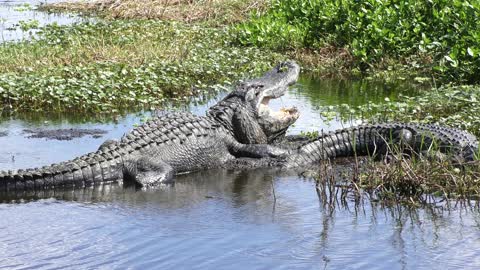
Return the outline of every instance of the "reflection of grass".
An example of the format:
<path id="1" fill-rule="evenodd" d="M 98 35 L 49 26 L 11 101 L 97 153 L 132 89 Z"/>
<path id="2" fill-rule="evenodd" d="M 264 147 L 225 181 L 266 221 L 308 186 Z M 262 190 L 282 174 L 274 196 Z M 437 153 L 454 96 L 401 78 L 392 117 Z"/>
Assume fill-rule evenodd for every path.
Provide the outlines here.
<path id="1" fill-rule="evenodd" d="M 4 105 L 3 110 L 35 110 L 46 109 L 58 111 L 72 110 L 79 111 L 116 111 L 121 108 L 136 106 L 159 106 L 166 99 L 183 100 L 189 96 L 201 94 L 210 90 L 214 84 L 227 85 L 244 76 L 256 76 L 284 57 L 268 51 L 251 48 L 234 47 L 225 42 L 225 34 L 222 30 L 181 23 L 137 20 L 133 21 L 114 20 L 109 22 L 83 23 L 71 26 L 50 25 L 40 29 L 40 36 L 36 40 L 17 43 L 8 43 L 0 47 L 0 99 Z"/>

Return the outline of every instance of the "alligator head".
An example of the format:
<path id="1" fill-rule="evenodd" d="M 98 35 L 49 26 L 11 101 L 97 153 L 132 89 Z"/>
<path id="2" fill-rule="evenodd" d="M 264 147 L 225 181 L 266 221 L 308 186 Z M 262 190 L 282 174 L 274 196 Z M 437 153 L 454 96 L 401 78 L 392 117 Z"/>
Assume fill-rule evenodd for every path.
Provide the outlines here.
<path id="1" fill-rule="evenodd" d="M 268 107 L 270 100 L 279 98 L 285 94 L 289 86 L 293 85 L 298 79 L 300 68 L 294 61 L 287 61 L 278 65 L 266 73 L 262 77 L 242 82 L 228 95 L 221 101 L 210 108 L 208 114 L 232 132 L 239 142 L 248 144 L 269 143 L 284 137 L 286 130 L 299 118 L 299 113 L 296 108 L 283 108 L 278 111 L 274 111 Z"/>

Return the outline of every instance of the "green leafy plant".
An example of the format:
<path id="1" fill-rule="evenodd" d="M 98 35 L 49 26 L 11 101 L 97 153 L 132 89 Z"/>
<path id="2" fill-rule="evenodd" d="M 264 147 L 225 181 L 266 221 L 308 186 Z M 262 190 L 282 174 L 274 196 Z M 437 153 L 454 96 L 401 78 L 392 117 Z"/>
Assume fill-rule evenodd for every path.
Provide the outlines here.
<path id="1" fill-rule="evenodd" d="M 28 20 L 24 21 L 22 20 L 18 22 L 18 25 L 22 31 L 26 32 L 33 29 L 38 29 L 39 27 L 39 21 L 37 20 L 31 19 L 33 20 Z"/>
<path id="2" fill-rule="evenodd" d="M 478 82 L 480 67 L 480 48 L 478 44 L 480 37 L 480 26 L 478 22 L 480 15 L 480 1 L 444 0 L 416 1 L 412 0 L 369 0 L 365 1 L 347 0 L 336 1 L 332 0 L 273 0 L 271 8 L 265 14 L 253 16 L 251 20 L 233 28 L 234 38 L 239 44 L 260 46 L 278 49 L 287 49 L 304 48 L 317 49 L 323 47 L 327 44 L 346 49 L 356 58 L 355 67 L 363 71 L 393 58 L 412 68 L 428 72 L 440 78 L 464 82 Z"/>

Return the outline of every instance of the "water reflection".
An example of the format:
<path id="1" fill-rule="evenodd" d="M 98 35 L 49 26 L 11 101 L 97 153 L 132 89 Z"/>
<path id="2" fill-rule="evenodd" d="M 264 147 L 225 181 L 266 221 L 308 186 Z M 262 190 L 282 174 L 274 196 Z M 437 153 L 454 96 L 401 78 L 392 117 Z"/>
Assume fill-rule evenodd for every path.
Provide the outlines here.
<path id="1" fill-rule="evenodd" d="M 376 103 L 381 103 L 387 98 L 391 100 L 396 100 L 399 95 L 403 95 L 412 96 L 417 94 L 423 88 L 418 85 L 400 80 L 387 81 L 366 79 L 352 80 L 324 79 L 317 78 L 307 74 L 299 79 L 299 83 L 302 87 L 302 91 L 298 92 L 297 94 L 307 97 L 312 104 L 318 106 L 326 106 L 344 104 L 351 106 L 357 106 L 365 104 L 369 102 Z"/>

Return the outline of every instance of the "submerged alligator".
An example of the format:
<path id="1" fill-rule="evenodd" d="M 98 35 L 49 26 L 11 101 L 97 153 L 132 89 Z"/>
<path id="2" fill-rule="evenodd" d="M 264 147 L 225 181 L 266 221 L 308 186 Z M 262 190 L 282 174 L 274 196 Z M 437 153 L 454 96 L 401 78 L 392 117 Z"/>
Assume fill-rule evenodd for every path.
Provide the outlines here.
<path id="1" fill-rule="evenodd" d="M 372 155 L 385 153 L 391 145 L 399 145 L 416 152 L 427 150 L 435 144 L 441 152 L 453 154 L 457 159 L 466 161 L 473 160 L 478 152 L 478 142 L 475 136 L 460 130 L 432 125 L 394 123 L 390 124 L 367 125 L 340 130 L 322 135 L 314 139 L 307 139 L 303 137 L 285 137 L 286 131 L 300 116 L 296 108 L 284 108 L 277 112 L 272 111 L 268 106 L 269 101 L 283 96 L 290 85 L 297 81 L 300 69 L 296 63 L 288 61 L 280 64 L 260 78 L 249 80 L 241 83 L 221 101 L 209 109 L 206 116 L 196 116 L 190 113 L 170 113 L 157 117 L 134 129 L 122 137 L 121 141 L 107 140 L 97 151 L 76 158 L 72 160 L 38 168 L 14 171 L 0 172 L 0 191 L 6 192 L 58 188 L 83 187 L 109 182 L 121 181 L 142 186 L 153 186 L 173 180 L 175 174 L 216 167 L 240 167 L 245 164 L 252 167 L 270 166 L 293 167 L 306 166 L 329 158 L 359 155 Z"/>

